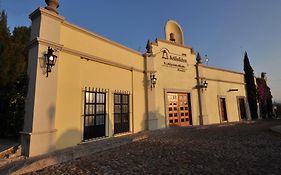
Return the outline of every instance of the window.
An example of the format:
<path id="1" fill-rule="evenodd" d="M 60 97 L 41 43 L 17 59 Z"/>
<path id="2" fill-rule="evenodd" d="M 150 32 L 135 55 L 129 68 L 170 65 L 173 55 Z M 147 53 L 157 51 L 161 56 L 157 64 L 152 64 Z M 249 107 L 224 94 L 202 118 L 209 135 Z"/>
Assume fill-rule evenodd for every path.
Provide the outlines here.
<path id="1" fill-rule="evenodd" d="M 129 130 L 129 94 L 114 94 L 114 132 L 115 134 L 119 133 L 128 132 Z"/>
<path id="2" fill-rule="evenodd" d="M 85 140 L 93 138 L 105 136 L 106 108 L 106 93 L 102 92 L 100 92 L 90 91 L 86 90 L 84 96 L 85 94 L 84 111 L 84 140 Z"/>
<path id="3" fill-rule="evenodd" d="M 95 92 L 91 92 L 87 91 L 86 94 L 84 115 L 86 118 L 85 126 L 94 125 L 99 125 L 104 124 L 105 108 L 105 93 Z"/>

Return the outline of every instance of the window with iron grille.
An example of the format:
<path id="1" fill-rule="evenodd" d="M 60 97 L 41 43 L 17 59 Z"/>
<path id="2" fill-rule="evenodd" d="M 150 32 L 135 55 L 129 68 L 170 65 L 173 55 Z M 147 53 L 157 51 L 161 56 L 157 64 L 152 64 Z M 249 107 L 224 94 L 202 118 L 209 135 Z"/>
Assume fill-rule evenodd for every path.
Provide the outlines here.
<path id="1" fill-rule="evenodd" d="M 115 93 L 114 96 L 114 133 L 116 134 L 118 133 L 129 132 L 129 94 L 119 94 Z"/>
<path id="2" fill-rule="evenodd" d="M 84 114 L 84 140 L 85 140 L 93 138 L 105 136 L 105 132 L 106 114 L 106 93 L 102 92 L 89 91 L 85 91 Z"/>

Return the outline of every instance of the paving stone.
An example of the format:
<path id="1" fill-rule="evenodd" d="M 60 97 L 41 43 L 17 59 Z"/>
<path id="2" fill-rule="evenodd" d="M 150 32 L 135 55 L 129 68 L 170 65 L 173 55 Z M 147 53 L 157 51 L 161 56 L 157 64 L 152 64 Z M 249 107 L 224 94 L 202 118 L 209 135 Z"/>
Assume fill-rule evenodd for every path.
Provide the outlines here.
<path id="1" fill-rule="evenodd" d="M 276 135 L 269 131 L 270 127 L 281 125 L 281 121 L 271 120 L 273 121 L 262 121 L 238 123 L 220 126 L 222 125 L 195 127 L 177 127 L 150 132 L 148 138 L 117 147 L 104 151 L 99 152 L 56 165 L 48 167 L 42 170 L 36 171 L 28 174 L 34 175 L 41 174 L 115 174 L 211 174 L 262 174 L 272 174 L 281 175 L 281 136 Z"/>

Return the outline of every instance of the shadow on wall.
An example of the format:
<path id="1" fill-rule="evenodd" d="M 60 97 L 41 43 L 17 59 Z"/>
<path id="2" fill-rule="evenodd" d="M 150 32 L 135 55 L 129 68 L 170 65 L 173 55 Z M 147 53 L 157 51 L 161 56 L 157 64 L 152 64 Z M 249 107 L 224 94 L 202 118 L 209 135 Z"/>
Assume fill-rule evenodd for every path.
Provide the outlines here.
<path id="1" fill-rule="evenodd" d="M 41 57 L 39 57 L 39 64 L 41 69 L 42 75 L 46 75 L 47 71 L 46 73 L 46 63 L 47 61 L 44 55 L 48 52 L 47 51 L 43 51 L 42 53 L 41 51 Z"/>
<path id="2" fill-rule="evenodd" d="M 165 116 L 159 113 L 159 107 L 157 110 L 153 111 L 149 111 L 149 106 L 148 102 L 149 100 L 148 91 L 156 90 L 151 87 L 151 81 L 149 77 L 151 75 L 144 75 L 142 82 L 143 87 L 145 94 L 145 112 L 143 115 L 141 126 L 145 126 L 143 127 L 145 128 L 141 127 L 145 130 L 152 130 L 164 128 L 166 127 L 166 121 L 167 123 Z M 148 68 L 147 67 L 147 60 L 145 59 L 144 65 L 144 69 Z M 157 84 L 156 85 L 157 87 Z"/>
<path id="3" fill-rule="evenodd" d="M 42 153 L 46 153 L 54 151 L 56 148 L 56 140 L 55 133 L 56 135 L 55 128 L 55 116 L 56 110 L 55 105 L 51 104 L 47 110 L 46 115 L 41 118 L 37 121 L 36 122 L 37 127 L 31 131 L 27 131 L 25 132 L 37 133 L 39 134 L 33 134 L 31 135 L 27 134 L 23 134 L 21 137 L 21 143 L 23 147 L 22 152 L 23 155 L 29 156 L 36 155 Z"/>
<path id="4" fill-rule="evenodd" d="M 143 113 L 142 118 L 140 125 L 141 130 L 139 131 L 135 131 L 135 133 L 143 131 L 148 130 L 148 117 L 146 113 Z M 135 123 L 135 125 L 137 124 L 139 123 Z"/>
<path id="5" fill-rule="evenodd" d="M 59 137 L 56 141 L 56 149 L 62 149 L 67 147 L 74 146 L 80 143 L 81 142 L 80 137 L 81 139 L 81 133 L 76 129 L 70 129 L 68 130 L 59 136 Z"/>
<path id="6" fill-rule="evenodd" d="M 142 83 L 145 96 L 144 98 L 146 99 L 144 99 L 145 105 L 144 103 L 145 107 L 145 113 L 143 115 L 142 121 L 141 125 L 145 127 L 142 129 L 147 130 L 149 129 L 148 116 L 149 118 L 148 111 L 148 97 L 149 81 L 146 74 L 145 73 L 143 79 Z M 144 65 L 144 70 L 146 70 L 147 65 L 147 61 L 145 58 Z"/>
<path id="7" fill-rule="evenodd" d="M 165 116 L 159 113 L 159 109 L 156 109 L 158 110 L 152 112 L 148 112 L 148 121 L 147 119 L 148 128 L 149 130 L 153 130 L 162 129 L 167 127 L 167 120 Z"/>
<path id="8" fill-rule="evenodd" d="M 31 159 L 27 159 L 23 160 L 21 159 L 13 161 L 15 162 L 4 164 L 2 167 L 0 164 L 0 174 L 10 174 L 13 172 L 16 174 L 21 174 L 29 172 L 32 169 L 43 168 L 59 163 L 64 162 L 67 160 L 71 160 L 75 157 L 73 157 L 73 152 L 71 152 L 72 148 L 66 150 L 62 152 L 56 152 L 54 148 L 49 148 L 49 153 L 37 156 Z M 57 145 L 61 145 L 61 147 L 55 149 L 61 149 L 63 148 L 77 145 L 77 142 L 74 142 L 76 137 L 80 134 L 78 130 L 72 129 L 70 129 L 64 133 L 60 136 L 56 143 Z"/>
<path id="9" fill-rule="evenodd" d="M 53 130 L 55 127 L 55 115 L 56 109 L 54 105 L 53 104 L 49 107 L 48 112 L 48 121 L 47 126 L 48 124 L 47 128 L 51 130 Z M 55 134 L 48 134 L 48 141 L 47 141 L 50 146 L 48 149 L 48 152 L 51 152 L 55 150 L 56 148 L 55 141 L 56 137 L 55 139 Z"/>

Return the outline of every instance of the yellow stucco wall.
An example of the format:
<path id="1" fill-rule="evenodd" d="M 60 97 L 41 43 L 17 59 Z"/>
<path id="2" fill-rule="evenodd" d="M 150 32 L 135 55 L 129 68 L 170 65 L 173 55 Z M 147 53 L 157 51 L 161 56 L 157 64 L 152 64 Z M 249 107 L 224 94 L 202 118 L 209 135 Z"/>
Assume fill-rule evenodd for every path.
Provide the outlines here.
<path id="1" fill-rule="evenodd" d="M 191 94 L 192 115 L 193 125 L 199 125 L 199 112 L 198 91 L 196 87 L 197 82 L 196 77 L 196 55 L 193 53 L 191 48 L 182 46 L 162 40 L 158 40 L 153 45 L 153 53 L 150 59 L 153 59 L 153 67 L 152 69 L 156 71 L 155 75 L 157 76 L 157 83 L 155 89 L 155 98 L 156 104 L 155 111 L 157 116 L 158 122 L 157 128 L 162 128 L 168 125 L 168 116 L 167 116 L 165 107 L 166 96 L 165 92 L 185 92 Z M 219 97 L 222 97 L 226 99 L 226 105 L 228 118 L 228 122 L 239 121 L 240 117 L 237 98 L 246 96 L 244 82 L 244 77 L 242 73 L 211 67 L 201 64 L 199 66 L 199 80 L 205 80 L 208 82 L 208 86 L 206 90 L 202 88 L 204 99 L 203 97 L 202 105 L 205 110 L 203 115 L 207 115 L 207 119 L 203 124 L 212 124 L 221 123 L 219 103 Z M 163 54 L 163 49 L 169 50 L 169 55 L 176 56 L 187 60 L 187 66 L 185 71 L 179 71 L 175 68 L 170 66 L 165 66 L 164 62 L 168 60 L 162 58 Z M 170 60 L 167 62 L 178 64 L 183 64 L 176 61 Z M 229 89 L 237 89 L 237 91 L 229 91 Z"/>
<path id="2" fill-rule="evenodd" d="M 108 60 L 133 67 L 140 70 L 144 70 L 143 59 L 141 54 L 133 50 L 120 45 L 120 44 L 116 43 L 98 35 L 94 33 L 87 31 L 67 22 L 63 22 L 61 26 L 61 38 L 60 43 L 64 45 L 64 47 L 68 48 L 73 49 L 80 52 L 90 54 L 99 57 L 104 58 Z"/>
<path id="3" fill-rule="evenodd" d="M 64 49 L 60 53 L 60 57 L 57 64 L 58 68 L 57 107 L 55 126 L 58 130 L 56 134 L 56 145 L 57 149 L 75 145 L 81 142 L 83 138 L 83 121 L 84 123 L 83 112 L 84 102 L 83 91 L 85 87 L 103 89 L 107 91 L 106 111 L 107 115 L 106 135 L 113 136 L 114 115 L 113 117 L 113 93 L 116 91 L 126 91 L 130 93 L 130 131 L 139 132 L 146 128 L 144 73 L 144 59 L 142 55 L 127 48 L 123 48 L 115 43 L 107 41 L 106 39 L 91 33 L 85 31 L 70 24 L 61 24 L 60 44 L 64 45 Z M 85 55 L 102 59 L 102 62 L 93 60 L 81 59 Z M 134 126 L 131 124 L 134 120 Z M 114 65 L 116 62 L 117 66 Z"/>
<path id="4" fill-rule="evenodd" d="M 180 27 L 176 30 L 177 38 L 180 42 L 173 43 L 169 41 L 158 39 L 152 45 L 152 53 L 143 55 L 138 52 L 67 22 L 60 16 L 42 8 L 35 11 L 30 15 L 33 22 L 29 58 L 29 75 L 32 81 L 30 81 L 26 109 L 25 123 L 23 135 L 24 151 L 27 156 L 34 156 L 50 152 L 54 150 L 76 145 L 82 142 L 83 138 L 84 119 L 83 115 L 84 101 L 84 87 L 95 89 L 99 91 L 106 91 L 106 136 L 114 136 L 114 108 L 113 95 L 116 91 L 130 93 L 130 132 L 134 133 L 149 129 L 159 129 L 169 126 L 166 106 L 168 92 L 190 93 L 193 125 L 199 125 L 199 105 L 196 72 L 196 56 L 191 47 L 184 46 L 183 34 Z M 206 66 L 199 64 L 199 79 L 208 81 L 208 88 L 203 91 L 203 105 L 206 109 L 204 113 L 208 120 L 205 124 L 221 123 L 218 101 L 218 97 L 224 97 L 226 101 L 227 113 L 229 122 L 239 120 L 237 97 L 245 97 L 244 80 L 243 74 Z M 48 47 L 54 48 L 58 57 L 56 65 L 52 68 L 52 72 L 46 78 L 46 69 L 44 63 L 44 54 Z M 157 80 L 155 88 L 151 88 L 150 75 L 155 73 Z M 173 28 L 169 28 L 166 32 L 166 40 Z M 169 55 L 167 59 L 163 58 L 164 49 Z M 237 91 L 229 91 L 229 89 L 237 89 Z"/>
<path id="5" fill-rule="evenodd" d="M 202 75 L 208 83 L 208 88 L 204 91 L 207 109 L 208 119 L 210 124 L 215 123 L 220 123 L 221 121 L 220 117 L 219 104 L 219 97 L 222 97 L 226 99 L 226 105 L 228 120 L 229 122 L 238 121 L 240 120 L 237 97 L 245 97 L 244 75 L 240 73 L 232 72 L 226 70 L 204 66 L 202 66 L 203 70 L 202 71 Z M 231 89 L 237 89 L 237 91 L 228 91 Z"/>
<path id="6" fill-rule="evenodd" d="M 147 86 L 145 77 L 143 73 L 138 72 L 134 71 L 133 74 L 133 102 L 134 120 L 134 132 L 139 132 L 147 129 L 148 126 L 147 125 L 146 100 L 146 92 Z"/>
<path id="7" fill-rule="evenodd" d="M 195 63 L 195 54 L 193 54 L 191 48 L 181 46 L 164 41 L 158 39 L 157 43 L 153 44 L 153 53 L 157 53 L 149 59 L 154 59 L 154 70 L 156 71 L 155 75 L 157 76 L 157 83 L 155 88 L 155 92 L 156 109 L 158 121 L 158 128 L 163 128 L 168 125 L 168 117 L 166 113 L 166 104 L 165 106 L 167 95 L 165 92 L 181 92 L 190 93 L 191 95 L 192 118 L 194 126 L 199 124 L 198 117 L 198 97 L 196 87 L 195 89 L 196 83 L 196 73 L 194 65 Z M 187 63 L 179 63 L 179 61 L 175 61 L 167 59 L 168 60 L 162 58 L 163 54 L 161 51 L 164 49 L 166 49 L 170 52 L 169 55 L 174 56 L 187 60 Z M 171 63 L 185 65 L 187 69 L 184 71 L 179 71 L 178 68 L 163 65 L 165 61 Z"/>

